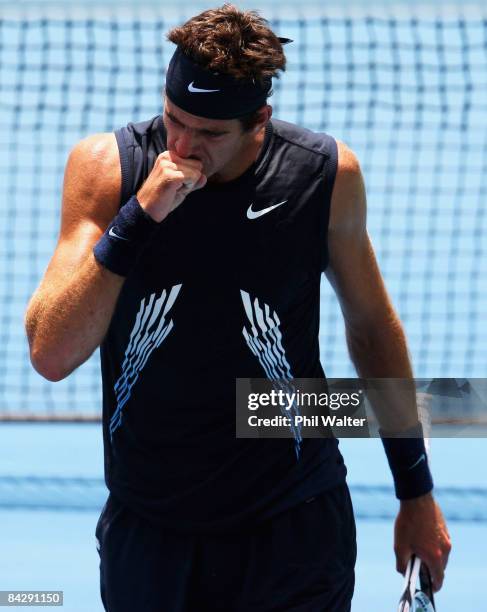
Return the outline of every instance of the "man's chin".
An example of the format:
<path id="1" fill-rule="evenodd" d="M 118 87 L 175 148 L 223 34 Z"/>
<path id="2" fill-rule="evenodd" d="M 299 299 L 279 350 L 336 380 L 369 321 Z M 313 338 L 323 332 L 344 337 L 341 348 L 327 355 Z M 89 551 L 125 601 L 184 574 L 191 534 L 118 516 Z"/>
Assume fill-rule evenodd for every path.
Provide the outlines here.
<path id="1" fill-rule="evenodd" d="M 208 183 L 215 183 L 220 182 L 221 178 L 220 180 L 219 174 L 218 172 L 212 171 L 206 172 L 204 168 L 202 172 L 206 175 Z"/>

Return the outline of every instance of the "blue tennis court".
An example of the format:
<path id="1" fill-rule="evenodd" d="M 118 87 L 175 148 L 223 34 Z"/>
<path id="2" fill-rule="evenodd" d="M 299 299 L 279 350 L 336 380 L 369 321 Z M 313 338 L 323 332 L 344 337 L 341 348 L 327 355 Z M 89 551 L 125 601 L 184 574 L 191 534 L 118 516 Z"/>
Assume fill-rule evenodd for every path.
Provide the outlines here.
<path id="1" fill-rule="evenodd" d="M 96 550 L 94 532 L 99 511 L 93 509 L 105 493 L 102 486 L 93 488 L 92 480 L 102 478 L 101 428 L 96 425 L 11 424 L 1 427 L 0 438 L 2 473 L 18 477 L 16 502 L 0 475 L 0 536 L 2 544 L 0 590 L 64 590 L 64 608 L 71 612 L 103 610 L 98 592 L 98 554 Z M 437 439 L 432 440 L 432 462 L 437 488 L 456 487 L 456 496 L 441 498 L 453 543 L 453 550 L 448 567 L 444 587 L 437 595 L 437 608 L 443 612 L 452 612 L 462 607 L 483 609 L 482 580 L 486 573 L 485 543 L 487 539 L 487 478 L 481 466 L 487 461 L 487 452 L 484 439 Z M 343 439 L 340 444 L 349 470 L 348 482 L 351 488 L 357 522 L 358 557 L 356 571 L 356 590 L 352 609 L 358 612 L 365 610 L 384 612 L 396 609 L 403 579 L 395 570 L 395 559 L 392 548 L 393 518 L 376 518 L 382 515 L 393 516 L 397 503 L 391 490 L 386 494 L 378 494 L 375 485 L 391 487 L 382 446 L 378 440 Z M 37 486 L 25 482 L 26 475 L 39 477 Z M 45 509 L 27 509 L 37 501 Z M 58 509 L 70 506 L 85 508 L 81 510 Z M 63 480 L 78 477 L 78 484 Z M 483 489 L 483 495 L 474 492 Z"/>

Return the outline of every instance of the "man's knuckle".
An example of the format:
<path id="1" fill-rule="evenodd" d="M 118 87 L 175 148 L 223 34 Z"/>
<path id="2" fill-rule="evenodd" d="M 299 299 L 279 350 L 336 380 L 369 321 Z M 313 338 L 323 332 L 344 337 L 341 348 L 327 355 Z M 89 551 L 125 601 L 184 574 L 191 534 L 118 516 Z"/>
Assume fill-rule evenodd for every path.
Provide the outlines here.
<path id="1" fill-rule="evenodd" d="M 171 169 L 167 169 L 165 176 L 166 181 L 169 183 L 182 182 L 180 181 L 184 179 L 184 177 L 181 172 Z"/>
<path id="2" fill-rule="evenodd" d="M 162 170 L 166 173 L 172 171 L 177 171 L 177 165 L 173 162 L 169 160 L 163 160 L 161 163 Z"/>

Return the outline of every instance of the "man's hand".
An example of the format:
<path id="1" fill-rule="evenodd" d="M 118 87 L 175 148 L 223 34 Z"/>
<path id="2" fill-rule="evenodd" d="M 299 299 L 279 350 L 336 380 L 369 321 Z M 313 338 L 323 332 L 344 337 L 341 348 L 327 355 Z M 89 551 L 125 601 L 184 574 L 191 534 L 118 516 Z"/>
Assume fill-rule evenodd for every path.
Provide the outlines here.
<path id="1" fill-rule="evenodd" d="M 451 548 L 451 541 L 443 515 L 432 494 L 430 493 L 414 499 L 401 501 L 400 509 L 395 522 L 394 550 L 396 555 L 396 570 L 404 575 L 410 555 L 414 553 L 428 566 L 431 575 L 433 588 L 436 593 L 442 586 L 446 566 Z"/>
<path id="2" fill-rule="evenodd" d="M 171 151 L 165 151 L 158 156 L 147 179 L 137 193 L 137 198 L 141 206 L 155 221 L 160 222 L 173 210 L 182 203 L 189 193 L 205 186 L 207 181 L 206 176 L 202 174 L 202 162 L 196 159 L 182 158 Z"/>

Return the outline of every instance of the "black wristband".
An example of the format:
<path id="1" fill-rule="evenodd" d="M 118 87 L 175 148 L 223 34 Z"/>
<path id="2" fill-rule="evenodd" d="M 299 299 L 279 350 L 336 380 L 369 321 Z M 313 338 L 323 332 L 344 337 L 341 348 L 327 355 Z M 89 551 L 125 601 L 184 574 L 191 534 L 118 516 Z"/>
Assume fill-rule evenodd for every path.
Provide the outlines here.
<path id="1" fill-rule="evenodd" d="M 134 194 L 121 208 L 93 249 L 94 256 L 99 263 L 109 270 L 121 276 L 127 276 L 134 265 L 143 249 L 159 227 L 159 223 L 152 219 L 142 208 Z"/>
<path id="2" fill-rule="evenodd" d="M 402 432 L 393 433 L 378 429 L 393 477 L 396 496 L 399 500 L 411 499 L 425 494 L 433 490 L 433 481 L 428 462 L 428 458 L 424 442 L 422 425 L 418 422 L 415 426 Z"/>

